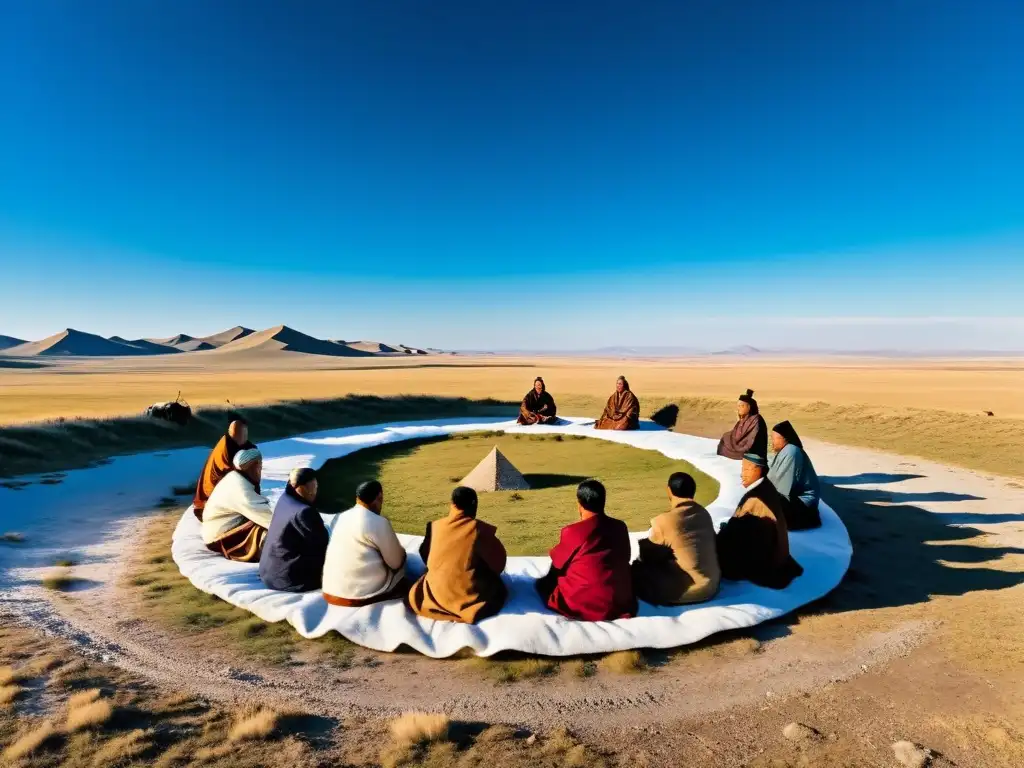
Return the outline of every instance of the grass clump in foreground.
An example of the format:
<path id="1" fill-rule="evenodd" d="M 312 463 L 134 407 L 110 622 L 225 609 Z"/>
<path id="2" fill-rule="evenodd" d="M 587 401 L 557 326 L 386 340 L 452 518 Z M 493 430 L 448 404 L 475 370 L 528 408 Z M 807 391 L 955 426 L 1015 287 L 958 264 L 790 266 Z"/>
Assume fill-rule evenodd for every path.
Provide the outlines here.
<path id="1" fill-rule="evenodd" d="M 66 570 L 63 570 L 46 575 L 42 580 L 41 584 L 45 589 L 64 592 L 71 590 L 81 581 Z"/>
<path id="2" fill-rule="evenodd" d="M 350 507 L 357 483 L 375 477 L 385 486 L 385 514 L 400 533 L 422 534 L 427 523 L 447 515 L 453 476 L 465 476 L 496 446 L 524 476 L 531 487 L 528 491 L 483 493 L 480 498 L 479 518 L 497 526 L 499 535 L 510 556 L 545 554 L 557 541 L 561 527 L 577 520 L 576 487 L 584 478 L 597 477 L 608 487 L 608 513 L 625 521 L 631 530 L 646 530 L 652 518 L 668 509 L 665 486 L 671 472 L 688 471 L 698 481 L 697 501 L 707 504 L 718 495 L 718 483 L 686 462 L 671 459 L 657 452 L 597 439 L 557 440 L 558 435 L 531 435 L 529 440 L 515 440 L 515 436 L 498 433 L 471 433 L 442 438 L 408 441 L 370 448 L 327 462 L 320 471 L 320 503 L 333 511 Z"/>

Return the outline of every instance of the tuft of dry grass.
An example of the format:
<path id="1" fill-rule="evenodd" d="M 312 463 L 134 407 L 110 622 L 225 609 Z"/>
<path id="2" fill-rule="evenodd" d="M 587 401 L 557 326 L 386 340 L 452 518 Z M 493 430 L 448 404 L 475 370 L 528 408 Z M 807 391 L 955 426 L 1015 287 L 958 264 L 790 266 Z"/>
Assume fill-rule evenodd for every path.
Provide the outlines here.
<path id="1" fill-rule="evenodd" d="M 258 709 L 243 712 L 236 720 L 228 734 L 228 741 L 233 742 L 261 740 L 270 737 L 277 729 L 280 719 L 279 713 L 269 709 Z"/>
<path id="2" fill-rule="evenodd" d="M 55 591 L 68 591 L 76 585 L 79 580 L 66 571 L 60 571 L 49 574 L 42 579 L 41 584 L 45 589 Z"/>
<path id="3" fill-rule="evenodd" d="M 131 763 L 152 747 L 151 732 L 141 729 L 137 729 L 112 738 L 101 745 L 94 754 L 92 763 L 95 768 L 104 768 Z"/>
<path id="4" fill-rule="evenodd" d="M 599 664 L 603 670 L 615 673 L 624 674 L 636 673 L 648 669 L 644 655 L 640 651 L 634 650 L 629 650 L 612 653 L 602 658 Z"/>
<path id="5" fill-rule="evenodd" d="M 19 696 L 24 689 L 20 686 L 16 684 L 8 684 L 4 685 L 0 685 L 0 707 L 6 707 L 13 703 L 15 699 Z"/>
<path id="6" fill-rule="evenodd" d="M 57 732 L 51 721 L 45 720 L 36 727 L 24 733 L 8 746 L 3 753 L 3 758 L 7 761 L 14 763 L 34 754 L 53 738 L 57 736 Z"/>
<path id="7" fill-rule="evenodd" d="M 479 669 L 499 683 L 513 683 L 553 675 L 559 668 L 558 663 L 550 659 L 538 657 L 531 657 L 502 660 L 498 660 L 486 657 L 473 657 L 470 662 L 474 666 Z"/>
<path id="8" fill-rule="evenodd" d="M 17 682 L 22 679 L 22 673 L 16 670 L 11 666 L 0 667 L 0 686 L 3 686 Z"/>
<path id="9" fill-rule="evenodd" d="M 585 679 L 594 676 L 597 671 L 597 664 L 591 660 L 583 659 L 576 659 L 570 663 L 570 670 L 573 675 L 578 678 Z"/>
<path id="10" fill-rule="evenodd" d="M 390 722 L 389 730 L 396 744 L 403 746 L 411 746 L 427 744 L 448 739 L 450 720 L 446 715 L 438 713 L 407 712 Z"/>
<path id="11" fill-rule="evenodd" d="M 65 731 L 70 733 L 102 726 L 109 722 L 114 713 L 114 708 L 109 699 L 98 699 L 87 703 L 83 703 L 72 707 L 69 699 L 69 709 L 65 725 Z"/>

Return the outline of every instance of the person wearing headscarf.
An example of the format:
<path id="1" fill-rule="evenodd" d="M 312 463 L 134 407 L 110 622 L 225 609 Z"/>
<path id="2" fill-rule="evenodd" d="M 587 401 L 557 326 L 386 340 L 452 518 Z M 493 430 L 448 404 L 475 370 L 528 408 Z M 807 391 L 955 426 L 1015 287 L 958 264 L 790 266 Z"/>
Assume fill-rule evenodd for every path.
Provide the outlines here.
<path id="1" fill-rule="evenodd" d="M 193 500 L 193 511 L 197 518 L 202 522 L 204 509 L 210 495 L 218 483 L 233 469 L 232 460 L 239 450 L 256 447 L 248 441 L 248 425 L 244 419 L 237 418 L 230 422 L 225 433 L 216 444 L 207 459 L 199 478 Z"/>
<path id="2" fill-rule="evenodd" d="M 389 521 L 383 514 L 384 494 L 381 482 L 374 480 L 361 483 L 356 490 L 356 502 L 353 507 L 337 515 L 329 527 L 330 539 L 325 558 L 322 583 L 323 595 L 328 604 L 346 607 L 360 607 L 388 600 L 405 598 L 411 586 L 405 572 L 407 555 Z"/>
<path id="3" fill-rule="evenodd" d="M 275 505 L 260 561 L 259 571 L 261 579 L 268 588 L 290 592 L 304 592 L 320 589 L 323 567 L 329 536 L 320 512 L 315 505 L 318 488 L 316 471 L 308 467 L 299 467 L 291 472 L 287 486 Z"/>
<path id="4" fill-rule="evenodd" d="M 800 439 L 791 423 L 787 420 L 775 425 L 772 430 L 771 439 L 774 454 L 767 477 L 786 501 L 785 516 L 789 530 L 799 530 L 820 527 L 821 521 L 819 512 L 820 484 L 812 463 L 803 447 Z"/>
<path id="5" fill-rule="evenodd" d="M 508 591 L 501 578 L 507 560 L 505 548 L 497 537 L 495 527 L 477 519 L 478 496 L 475 490 L 460 485 L 452 492 L 449 516 L 428 524 L 425 537 L 419 551 L 427 570 L 414 584 L 409 593 L 408 603 L 413 612 L 428 619 L 474 624 L 497 613 L 506 602 Z"/>
<path id="6" fill-rule="evenodd" d="M 767 460 L 759 454 L 747 453 L 743 458 L 741 473 L 742 482 L 746 490 L 732 518 L 724 522 L 717 535 L 717 549 L 722 578 L 733 580 L 748 580 L 757 585 L 777 589 L 785 588 L 795 578 L 803 573 L 803 569 L 790 555 L 787 526 L 784 512 L 785 500 L 766 477 L 768 469 Z"/>
<path id="7" fill-rule="evenodd" d="M 652 519 L 650 536 L 639 541 L 639 557 L 632 565 L 633 585 L 638 598 L 653 605 L 678 605 L 698 602 L 710 599 L 717 593 L 721 576 L 717 557 L 715 527 L 707 510 L 694 500 L 696 485 L 692 476 L 682 471 L 671 474 L 667 486 L 670 510 Z"/>
<path id="8" fill-rule="evenodd" d="M 234 471 L 230 472 L 217 484 L 206 503 L 202 525 L 202 536 L 207 548 L 222 555 L 228 559 L 243 562 L 258 562 L 262 551 L 272 516 L 272 512 L 269 501 L 259 492 L 262 473 L 262 454 L 255 448 L 238 450 L 233 459 Z"/>
<path id="9" fill-rule="evenodd" d="M 608 516 L 605 512 L 606 490 L 599 481 L 591 479 L 580 483 L 577 489 L 578 521 L 561 529 L 559 543 L 550 550 L 551 567 L 546 575 L 535 582 L 536 589 L 548 608 L 568 618 L 587 621 L 606 621 L 634 617 L 637 612 L 637 602 L 633 587 L 630 567 L 631 549 L 628 528 L 623 521 Z"/>
<path id="10" fill-rule="evenodd" d="M 522 425 L 543 424 L 553 423 L 556 419 L 557 408 L 554 399 L 547 390 L 543 378 L 537 377 L 534 382 L 533 388 L 523 397 L 517 422 Z"/>
<path id="11" fill-rule="evenodd" d="M 753 397 L 753 390 L 747 388 L 746 393 L 738 397 L 737 412 L 738 420 L 731 430 L 723 435 L 718 445 L 717 454 L 736 460 L 742 459 L 745 453 L 753 453 L 767 458 L 767 429 L 766 422 L 760 414 L 757 402 Z"/>
<path id="12" fill-rule="evenodd" d="M 637 430 L 639 426 L 639 416 L 640 404 L 635 395 L 631 392 L 628 382 L 624 376 L 619 376 L 616 381 L 616 389 L 609 398 L 601 416 L 595 425 L 595 429 L 618 430 Z"/>

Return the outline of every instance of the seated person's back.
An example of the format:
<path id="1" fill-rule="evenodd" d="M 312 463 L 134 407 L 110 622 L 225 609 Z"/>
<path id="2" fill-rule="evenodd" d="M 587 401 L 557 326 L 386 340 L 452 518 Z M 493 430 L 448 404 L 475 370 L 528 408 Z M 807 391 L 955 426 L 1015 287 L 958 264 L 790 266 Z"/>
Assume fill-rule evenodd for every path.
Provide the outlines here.
<path id="1" fill-rule="evenodd" d="M 293 470 L 286 489 L 276 504 L 260 561 L 260 576 L 265 585 L 272 589 L 294 592 L 305 592 L 320 588 L 325 557 L 329 536 L 320 513 L 314 505 L 318 484 L 315 471 L 307 466 Z"/>
<path id="2" fill-rule="evenodd" d="M 475 490 L 460 486 L 453 491 L 449 517 L 428 524 L 424 541 L 419 550 L 428 570 L 413 586 L 409 594 L 409 604 L 413 611 L 424 617 L 472 624 L 497 613 L 505 602 L 507 592 L 500 575 L 506 565 L 506 550 L 496 536 L 496 527 L 476 519 L 478 500 Z"/>
<path id="3" fill-rule="evenodd" d="M 804 570 L 790 555 L 788 536 L 784 513 L 784 500 L 767 478 L 767 462 L 764 457 L 749 453 L 743 457 L 742 471 L 743 483 L 747 490 L 741 500 L 733 517 L 723 525 L 717 536 L 717 548 L 722 577 L 731 580 L 748 580 L 758 585 L 777 589 L 784 588 Z"/>
<path id="4" fill-rule="evenodd" d="M 331 604 L 355 607 L 404 596 L 409 586 L 404 577 L 406 554 L 388 520 L 382 516 L 383 491 L 379 481 L 369 481 L 358 486 L 356 506 L 339 514 L 331 532 L 324 565 L 322 587 L 325 599 Z"/>
<path id="5" fill-rule="evenodd" d="M 595 480 L 586 480 L 576 489 L 580 521 L 562 528 L 559 543 L 550 552 L 552 566 L 548 574 L 537 581 L 537 589 L 549 608 L 570 618 L 593 621 L 627 618 L 635 615 L 637 606 L 633 591 L 630 569 L 631 550 L 627 526 L 621 521 L 607 516 L 604 512 L 606 494 L 603 485 Z"/>
<path id="6" fill-rule="evenodd" d="M 260 558 L 267 530 L 271 522 L 272 512 L 269 502 L 260 492 L 259 486 L 262 473 L 262 457 L 258 449 L 252 448 L 238 451 L 233 458 L 234 469 L 219 481 L 206 502 L 201 526 L 203 541 L 211 551 L 217 552 L 229 559 L 241 562 L 257 562 Z"/>
<path id="7" fill-rule="evenodd" d="M 692 477 L 686 473 L 678 472 L 669 477 L 668 488 L 671 510 L 653 519 L 650 537 L 639 542 L 640 555 L 637 561 L 633 563 L 633 583 L 635 592 L 640 599 L 655 605 L 674 605 L 696 602 L 709 599 L 717 593 L 721 575 L 718 561 L 714 526 L 709 512 L 694 500 L 696 485 Z"/>

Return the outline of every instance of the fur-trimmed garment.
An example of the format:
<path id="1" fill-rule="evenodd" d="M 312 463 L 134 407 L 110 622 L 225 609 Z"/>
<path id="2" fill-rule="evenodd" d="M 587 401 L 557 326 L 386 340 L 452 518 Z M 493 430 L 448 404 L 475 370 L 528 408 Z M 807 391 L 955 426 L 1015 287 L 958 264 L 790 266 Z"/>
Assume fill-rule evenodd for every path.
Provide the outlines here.
<path id="1" fill-rule="evenodd" d="M 528 425 L 540 423 L 549 423 L 556 420 L 557 408 L 553 397 L 545 390 L 539 394 L 532 388 L 522 399 L 519 415 L 517 420 L 520 425 Z"/>
<path id="2" fill-rule="evenodd" d="M 507 598 L 507 590 L 500 577 L 506 563 L 506 550 L 497 537 L 495 527 L 457 511 L 442 519 L 428 523 L 425 538 L 419 551 L 428 571 L 413 585 L 409 595 L 409 607 L 419 615 L 432 619 L 473 624 L 498 612 Z"/>
<path id="3" fill-rule="evenodd" d="M 252 443 L 248 442 L 244 445 L 239 445 L 229 435 L 224 435 L 218 441 L 209 455 L 198 480 L 193 500 L 193 510 L 197 518 L 202 521 L 205 506 L 216 485 L 233 469 L 232 461 L 239 450 L 255 447 Z"/>
<path id="4" fill-rule="evenodd" d="M 716 538 L 713 521 L 707 510 L 692 499 L 673 498 L 671 510 L 651 520 L 651 535 L 639 541 L 639 557 L 632 565 L 633 586 L 638 598 L 654 605 L 674 605 L 698 602 L 709 599 L 718 592 L 721 574 L 716 547 Z"/>
<path id="5" fill-rule="evenodd" d="M 621 392 L 614 392 L 609 398 L 601 416 L 595 425 L 595 429 L 618 430 L 635 430 L 639 428 L 639 417 L 640 405 L 638 399 L 628 388 Z"/>
<path id="6" fill-rule="evenodd" d="M 203 515 L 202 528 L 203 541 L 209 549 L 220 553 L 229 559 L 244 562 L 257 562 L 260 557 L 267 530 L 271 523 L 272 511 L 268 500 L 260 494 L 248 477 L 237 471 L 230 471 L 216 486 L 207 501 Z"/>
<path id="7" fill-rule="evenodd" d="M 737 460 L 742 459 L 744 453 L 752 453 L 767 458 L 767 442 L 768 434 L 766 422 L 754 406 L 748 415 L 738 420 L 732 429 L 723 435 L 718 445 L 717 451 L 718 455 Z"/>
<path id="8" fill-rule="evenodd" d="M 723 525 L 717 536 L 717 549 L 722 578 L 733 580 L 748 580 L 758 585 L 778 589 L 785 588 L 796 577 L 803 573 L 803 568 L 790 556 L 787 527 L 784 514 L 785 500 L 765 477 L 750 487 L 742 498 L 733 517 Z"/>

